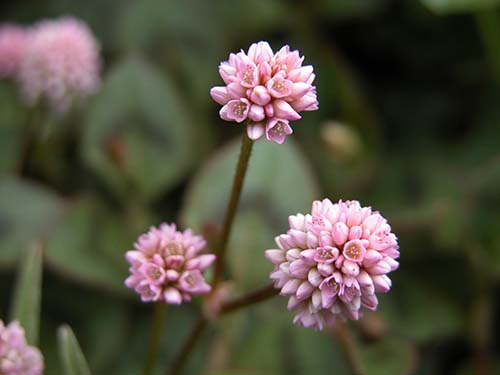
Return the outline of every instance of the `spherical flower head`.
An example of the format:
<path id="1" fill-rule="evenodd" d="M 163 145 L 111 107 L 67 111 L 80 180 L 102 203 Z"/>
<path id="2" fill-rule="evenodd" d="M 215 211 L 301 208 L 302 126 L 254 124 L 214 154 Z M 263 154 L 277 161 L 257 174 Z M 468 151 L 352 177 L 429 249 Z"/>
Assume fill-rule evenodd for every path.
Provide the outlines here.
<path id="1" fill-rule="evenodd" d="M 38 349 L 27 344 L 24 330 L 17 321 L 12 322 L 6 326 L 0 319 L 0 374 L 5 375 L 41 375 L 44 367 L 42 355 Z"/>
<path id="2" fill-rule="evenodd" d="M 19 76 L 22 91 L 28 103 L 33 105 L 43 98 L 54 112 L 61 113 L 65 112 L 75 103 L 94 93 L 98 89 L 100 82 L 100 64 L 99 47 L 97 42 L 88 26 L 83 22 L 71 17 L 66 17 L 55 20 L 38 22 L 30 32 L 24 56 L 20 67 Z"/>
<path id="3" fill-rule="evenodd" d="M 143 302 L 155 302 L 160 301 L 170 304 L 180 304 L 184 301 L 190 301 L 193 295 L 202 295 L 210 292 L 211 288 L 204 279 L 203 272 L 215 261 L 215 255 L 203 253 L 207 243 L 202 236 L 196 235 L 189 229 L 182 232 L 176 230 L 175 224 L 167 224 L 163 223 L 157 228 L 152 226 L 147 233 L 140 236 L 134 246 L 135 250 L 127 251 L 126 258 L 131 265 L 130 269 L 131 275 L 125 280 L 125 285 L 139 293 Z"/>
<path id="4" fill-rule="evenodd" d="M 256 140 L 265 135 L 268 140 L 281 144 L 285 141 L 286 136 L 292 133 L 290 122 L 301 118 L 300 112 L 318 110 L 318 103 L 316 89 L 312 84 L 315 77 L 312 65 L 302 66 L 304 58 L 300 56 L 298 51 L 290 51 L 289 46 L 284 46 L 275 54 L 267 42 L 261 41 L 250 46 L 248 52 L 231 53 L 228 61 L 222 62 L 219 67 L 219 72 L 226 86 L 213 87 L 210 92 L 213 99 L 224 107 L 220 110 L 220 115 L 223 120 L 241 123 L 245 121 L 247 125 L 247 133 L 250 139 Z"/>
<path id="5" fill-rule="evenodd" d="M 22 27 L 12 24 L 0 24 L 0 78 L 14 78 L 17 74 L 25 51 L 27 36 L 27 31 Z"/>
<path id="6" fill-rule="evenodd" d="M 396 237 L 391 231 L 391 227 L 378 211 L 374 211 L 369 207 L 362 207 L 358 201 L 340 201 L 334 205 L 328 198 L 321 201 L 313 201 L 311 214 L 297 214 L 289 217 L 290 230 L 286 233 L 276 237 L 277 249 L 266 250 L 266 256 L 275 266 L 270 276 L 276 288 L 281 290 L 281 294 L 289 297 L 288 309 L 295 313 L 294 324 L 321 330 L 326 325 L 333 325 L 335 318 L 357 320 L 360 316 L 362 307 L 372 310 L 376 310 L 378 303 L 376 292 L 389 292 L 392 283 L 387 274 L 398 268 L 399 264 L 395 259 L 399 257 L 399 250 Z"/>

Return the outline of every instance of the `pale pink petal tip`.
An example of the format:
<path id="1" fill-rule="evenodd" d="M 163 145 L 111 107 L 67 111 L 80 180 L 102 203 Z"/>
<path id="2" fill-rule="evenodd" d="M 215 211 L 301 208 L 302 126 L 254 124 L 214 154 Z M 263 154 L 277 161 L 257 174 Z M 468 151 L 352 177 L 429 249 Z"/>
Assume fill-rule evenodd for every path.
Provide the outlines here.
<path id="1" fill-rule="evenodd" d="M 275 266 L 270 276 L 281 295 L 289 296 L 288 308 L 295 313 L 294 322 L 300 326 L 313 328 L 319 330 L 334 323 L 336 318 L 356 320 L 360 318 L 363 308 L 376 311 L 378 303 L 376 293 L 385 293 L 391 289 L 392 284 L 388 274 L 399 267 L 399 263 L 394 259 L 400 255 L 397 240 L 386 220 L 377 212 L 372 212 L 371 207 L 362 207 L 358 201 L 340 201 L 334 204 L 328 199 L 313 202 L 311 213 L 306 215 L 298 214 L 289 217 L 290 231 L 275 238 L 279 248 L 267 250 L 264 255 Z M 266 137 L 272 137 L 271 131 L 277 124 L 269 123 L 266 130 Z M 282 141 L 283 137 L 272 140 Z"/>
<path id="2" fill-rule="evenodd" d="M 99 45 L 89 27 L 83 22 L 71 17 L 65 17 L 54 20 L 48 20 L 39 22 L 30 29 L 27 36 L 22 60 L 19 67 L 19 80 L 23 94 L 28 104 L 34 105 L 42 100 L 55 112 L 61 113 L 68 111 L 70 107 L 96 92 L 100 85 L 101 59 L 99 53 Z"/>
<path id="3" fill-rule="evenodd" d="M 126 252 L 125 257 L 130 266 L 130 275 L 125 281 L 125 285 L 139 294 L 143 302 L 155 302 L 160 301 L 169 304 L 178 305 L 184 302 L 190 301 L 193 295 L 207 294 L 211 289 L 210 285 L 204 279 L 203 272 L 211 266 L 215 260 L 215 255 L 205 253 L 206 242 L 202 236 L 196 235 L 189 229 L 182 232 L 178 231 L 175 225 L 163 223 L 158 227 L 151 227 L 149 231 L 139 237 L 134 246 L 135 250 Z"/>
<path id="4" fill-rule="evenodd" d="M 228 61 L 223 62 L 219 67 L 219 72 L 226 86 L 212 88 L 210 92 L 213 99 L 223 107 L 220 111 L 220 117 L 224 120 L 247 124 L 247 133 L 250 139 L 256 140 L 266 134 L 266 139 L 280 144 L 293 132 L 288 122 L 297 120 L 301 118 L 300 112 L 318 110 L 318 103 L 315 86 L 313 86 L 314 76 L 312 65 L 302 66 L 303 59 L 297 51 L 291 51 L 287 45 L 274 54 L 268 42 L 263 41 L 252 44 L 247 52 L 242 51 L 236 54 L 230 54 Z M 279 122 L 282 126 L 274 127 Z"/>
<path id="5" fill-rule="evenodd" d="M 0 319 L 0 374 L 5 375 L 41 375 L 44 369 L 43 358 L 39 350 L 36 348 L 27 344 L 24 330 L 16 320 L 7 325 Z"/>

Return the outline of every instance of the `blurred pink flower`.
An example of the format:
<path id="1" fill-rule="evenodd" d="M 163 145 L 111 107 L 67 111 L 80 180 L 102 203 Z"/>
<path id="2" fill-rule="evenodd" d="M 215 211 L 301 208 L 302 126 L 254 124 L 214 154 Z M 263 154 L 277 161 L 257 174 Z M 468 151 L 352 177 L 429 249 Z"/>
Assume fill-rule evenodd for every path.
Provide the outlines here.
<path id="1" fill-rule="evenodd" d="M 24 330 L 17 321 L 12 322 L 6 326 L 0 319 L 0 374 L 5 375 L 41 375 L 44 367 L 42 355 L 37 348 L 30 346 L 26 343 Z"/>
<path id="2" fill-rule="evenodd" d="M 13 78 L 17 75 L 23 56 L 26 47 L 27 31 L 22 27 L 12 24 L 0 24 L 0 78 Z"/>
<path id="3" fill-rule="evenodd" d="M 21 65 L 19 75 L 22 91 L 29 104 L 35 104 L 43 97 L 53 111 L 61 113 L 66 111 L 76 102 L 92 94 L 98 89 L 100 82 L 100 67 L 99 46 L 91 31 L 86 24 L 72 17 L 65 17 L 55 20 L 49 20 L 40 22 L 34 26 L 30 32 L 24 56 Z"/>
<path id="4" fill-rule="evenodd" d="M 288 308 L 295 313 L 294 324 L 321 330 L 324 326 L 333 324 L 335 318 L 359 320 L 361 307 L 376 311 L 378 303 L 376 292 L 388 292 L 391 287 L 391 281 L 386 274 L 398 268 L 399 264 L 395 259 L 399 257 L 397 239 L 386 220 L 376 211 L 372 211 L 370 207 L 361 207 L 358 201 L 340 201 L 334 205 L 328 198 L 321 201 L 313 201 L 312 213 L 306 215 L 298 214 L 289 217 L 290 231 L 275 238 L 278 248 L 266 250 L 266 256 L 275 266 L 270 276 L 282 295 L 289 296 Z"/>
<path id="5" fill-rule="evenodd" d="M 312 65 L 302 66 L 303 59 L 297 51 L 290 51 L 289 46 L 284 46 L 275 54 L 267 42 L 262 41 L 251 45 L 247 53 L 242 51 L 236 54 L 231 53 L 228 61 L 222 62 L 219 68 L 219 72 L 226 85 L 211 88 L 210 94 L 215 101 L 223 106 L 220 113 L 222 120 L 240 122 L 247 121 L 247 135 L 253 140 L 257 140 L 265 134 L 266 138 L 280 144 L 284 142 L 287 135 L 293 132 L 288 122 L 300 119 L 300 112 L 318 110 L 318 101 L 316 95 L 316 89 L 312 84 L 315 78 Z"/>
<path id="6" fill-rule="evenodd" d="M 189 229 L 182 232 L 176 230 L 175 224 L 169 224 L 162 223 L 159 228 L 151 227 L 148 233 L 141 235 L 135 245 L 135 250 L 126 252 L 126 259 L 131 265 L 130 269 L 131 275 L 125 280 L 125 285 L 139 293 L 143 302 L 162 301 L 171 304 L 180 304 L 184 301 L 190 301 L 193 295 L 201 295 L 210 292 L 211 288 L 206 282 L 202 273 L 215 261 L 215 255 L 202 253 L 207 243 L 202 236 L 196 235 Z"/>

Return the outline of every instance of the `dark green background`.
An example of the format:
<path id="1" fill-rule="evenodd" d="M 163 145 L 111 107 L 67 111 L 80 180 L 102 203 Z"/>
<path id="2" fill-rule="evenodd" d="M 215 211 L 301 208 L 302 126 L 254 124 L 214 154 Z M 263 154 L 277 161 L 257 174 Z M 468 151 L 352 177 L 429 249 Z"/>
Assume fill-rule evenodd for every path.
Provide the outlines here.
<path id="1" fill-rule="evenodd" d="M 32 240 L 45 241 L 41 344 L 49 374 L 61 374 L 55 347 L 56 327 L 63 322 L 71 324 L 96 375 L 139 375 L 148 341 L 150 308 L 122 286 L 128 270 L 123 255 L 139 234 L 163 221 L 174 221 L 211 235 L 223 216 L 229 185 L 237 157 L 237 140 L 244 127 L 218 119 L 219 106 L 210 99 L 209 88 L 222 83 L 216 66 L 232 52 L 247 48 L 253 42 L 267 39 L 276 50 L 285 43 L 305 54 L 305 64 L 314 64 L 320 109 L 293 123 L 294 133 L 282 147 L 262 140 L 257 144 L 229 253 L 230 276 L 236 280 L 235 295 L 267 283 L 271 265 L 263 258 L 263 250 L 273 246 L 273 237 L 286 229 L 288 214 L 308 211 L 313 198 L 356 199 L 381 211 L 398 235 L 401 249 L 401 268 L 392 275 L 394 289 L 381 299 L 379 311 L 352 325 L 369 374 L 492 374 L 500 372 L 498 353 L 497 297 L 500 272 L 500 17 L 495 0 L 336 0 L 300 1 L 270 0 L 104 1 L 35 0 L 3 2 L 0 6 L 0 20 L 28 24 L 43 18 L 71 14 L 88 22 L 101 44 L 104 62 L 103 85 L 98 95 L 63 118 L 36 115 L 23 106 L 13 82 L 0 82 L 0 317 L 8 311 L 16 262 Z M 295 328 L 283 297 L 221 320 L 206 333 L 187 369 L 191 374 L 349 374 L 340 350 L 330 334 Z M 167 365 L 180 348 L 199 312 L 196 302 L 167 310 L 159 370 Z M 342 122 L 350 138 L 325 139 L 325 131 L 332 121 Z M 27 135 L 27 124 L 35 122 L 36 137 Z"/>

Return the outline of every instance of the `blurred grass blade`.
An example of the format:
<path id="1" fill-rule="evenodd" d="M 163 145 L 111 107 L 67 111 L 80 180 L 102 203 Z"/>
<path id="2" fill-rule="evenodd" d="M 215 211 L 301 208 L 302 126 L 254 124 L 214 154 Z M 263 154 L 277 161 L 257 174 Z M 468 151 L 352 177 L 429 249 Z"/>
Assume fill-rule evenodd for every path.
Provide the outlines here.
<path id="1" fill-rule="evenodd" d="M 58 330 L 58 342 L 60 358 L 62 363 L 63 373 L 66 375 L 90 375 L 91 373 L 89 367 L 72 329 L 68 325 L 63 325 Z"/>
<path id="2" fill-rule="evenodd" d="M 500 0 L 420 0 L 424 5 L 434 13 L 442 15 L 458 13 L 465 13 L 495 9 L 500 3 Z"/>
<path id="3" fill-rule="evenodd" d="M 27 253 L 22 259 L 18 271 L 10 314 L 10 320 L 18 320 L 25 330 L 28 343 L 32 345 L 37 345 L 39 332 L 40 311 L 42 276 L 42 246 L 39 242 L 33 244 Z"/>

